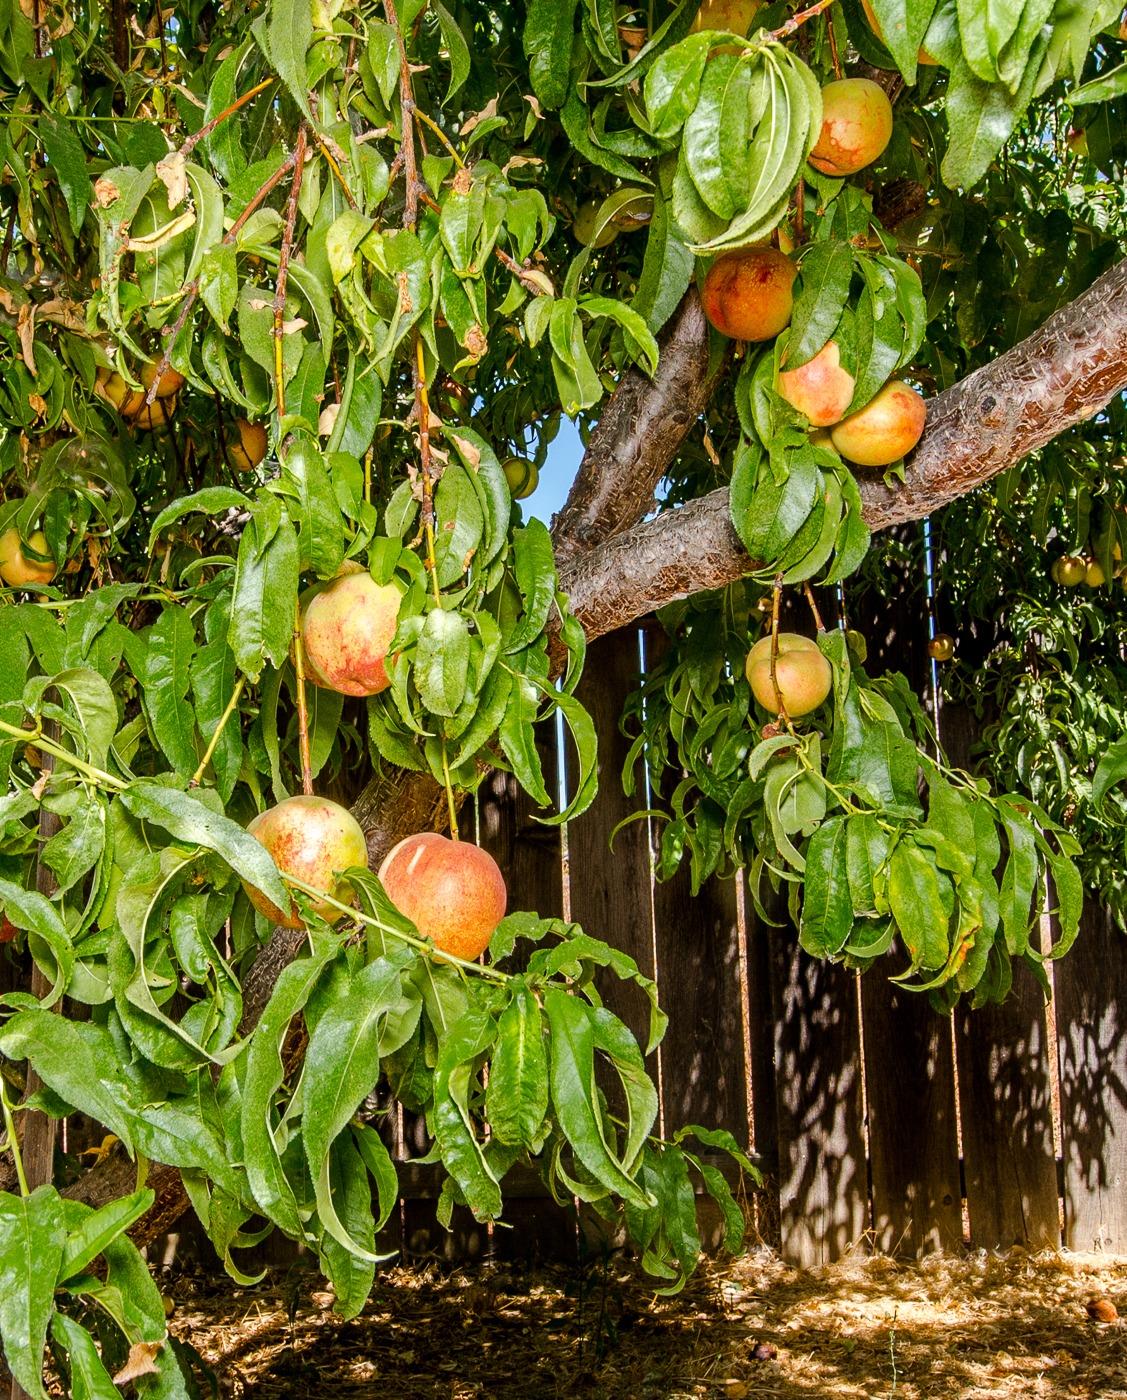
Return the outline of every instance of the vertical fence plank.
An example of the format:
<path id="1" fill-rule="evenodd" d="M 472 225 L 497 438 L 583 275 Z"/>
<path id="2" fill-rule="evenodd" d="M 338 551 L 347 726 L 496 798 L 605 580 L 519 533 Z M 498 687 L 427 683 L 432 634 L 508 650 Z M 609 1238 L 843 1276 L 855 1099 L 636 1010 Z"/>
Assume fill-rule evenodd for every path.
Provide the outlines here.
<path id="1" fill-rule="evenodd" d="M 840 966 L 814 961 L 799 949 L 793 928 L 771 929 L 770 942 L 775 1039 L 781 1239 L 783 1257 L 796 1265 L 810 1267 L 839 1259 L 862 1237 L 868 1226 L 868 1197 L 862 1116 L 860 1035 L 854 975 Z"/>
<path id="2" fill-rule="evenodd" d="M 598 737 L 599 793 L 590 808 L 568 828 L 568 875 L 571 915 L 586 931 L 631 955 L 645 974 L 654 976 L 653 931 L 648 827 L 645 821 L 633 822 L 619 830 L 610 849 L 611 834 L 622 820 L 646 805 L 640 760 L 634 797 L 624 795 L 620 774 L 630 745 L 618 728 L 625 699 L 640 683 L 638 632 L 633 626 L 601 638 L 590 647 L 577 695 L 592 715 Z M 649 1007 L 645 996 L 638 987 L 607 976 L 599 984 L 607 1004 L 629 1027 L 644 1048 L 648 1033 Z M 568 750 L 568 764 L 574 763 L 574 751 Z"/>
<path id="3" fill-rule="evenodd" d="M 961 1006 L 957 1013 L 956 1034 L 965 1175 L 971 1243 L 984 1248 L 1005 1248 L 1016 1243 L 1034 1249 L 1058 1247 L 1061 1241 L 1056 1161 L 1053 1140 L 1048 1036 L 1043 995 L 1029 970 L 1015 964 L 1013 989 L 1004 1004 L 971 1010 Z"/>
<path id="4" fill-rule="evenodd" d="M 750 1145 L 740 969 L 740 936 L 735 881 L 711 879 L 692 897 L 687 861 L 673 878 L 654 887 L 656 963 L 670 1021 L 661 1052 L 662 1094 L 667 1134 L 688 1123 L 728 1129 L 743 1148 Z"/>
<path id="5" fill-rule="evenodd" d="M 970 1010 L 963 1002 L 955 1012 L 955 1037 L 965 1183 L 971 1243 L 984 1248 L 1004 1248 L 1016 1243 L 1036 1249 L 1060 1245 L 1058 1182 L 1053 1136 L 1048 1022 L 1044 998 L 1029 970 L 1015 964 L 1013 988 L 1005 1003 Z M 978 722 L 966 706 L 944 706 L 939 719 L 943 748 L 954 766 L 969 767 Z"/>
<path id="6" fill-rule="evenodd" d="M 772 1003 L 771 929 L 757 918 L 744 883 L 740 892 L 745 928 L 747 955 L 747 1032 L 749 1044 L 748 1067 L 750 1078 L 750 1134 L 752 1151 L 763 1176 L 763 1187 L 755 1196 L 755 1223 L 762 1241 L 777 1248 L 781 1246 L 779 1183 L 779 1127 L 775 1057 L 775 1018 Z"/>
<path id="7" fill-rule="evenodd" d="M 1064 1163 L 1065 1245 L 1072 1249 L 1127 1253 L 1127 939 L 1098 904 L 1090 902 L 1085 910 L 1078 939 L 1070 954 L 1054 966 L 1058 1042 L 1060 1057 L 1061 1111 Z"/>
<path id="8" fill-rule="evenodd" d="M 916 1254 L 925 1250 L 957 1248 L 963 1238 L 950 1019 L 933 1013 L 925 997 L 896 987 L 887 977 L 892 968 L 878 965 L 861 978 L 862 1017 L 875 1247 L 882 1252 Z"/>
<path id="9" fill-rule="evenodd" d="M 488 777 L 479 794 L 480 844 L 494 856 L 507 879 L 509 911 L 529 910 L 546 917 L 563 917 L 563 846 L 560 828 L 535 821 L 533 806 L 513 776 L 498 772 Z M 492 1249 L 494 1257 L 526 1260 L 575 1259 L 577 1244 L 575 1209 L 561 1207 L 545 1193 L 536 1194 L 534 1181 L 531 1194 L 520 1195 L 506 1188 L 503 1221 L 492 1226 Z M 543 725 L 537 746 L 549 793 L 557 792 L 558 766 L 554 727 L 549 735 Z M 519 966 L 528 953 L 518 946 L 513 963 Z"/>

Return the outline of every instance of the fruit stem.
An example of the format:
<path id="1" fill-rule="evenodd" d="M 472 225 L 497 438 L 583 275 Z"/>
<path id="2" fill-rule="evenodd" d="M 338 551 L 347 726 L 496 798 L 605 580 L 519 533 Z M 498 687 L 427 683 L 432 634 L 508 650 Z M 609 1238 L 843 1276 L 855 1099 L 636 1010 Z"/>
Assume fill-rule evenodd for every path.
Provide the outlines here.
<path id="1" fill-rule="evenodd" d="M 284 368 L 283 355 L 284 315 L 289 265 L 294 242 L 298 205 L 303 175 L 307 141 L 307 131 L 304 123 L 299 130 L 295 144 L 294 157 L 294 171 L 286 208 L 285 223 L 277 268 L 276 287 L 273 305 L 273 330 L 276 405 L 280 425 L 285 412 Z"/>
<path id="2" fill-rule="evenodd" d="M 87 763 L 44 736 L 40 730 L 26 730 L 0 720 L 0 732 L 24 741 L 40 749 L 84 774 L 100 785 L 108 786 L 118 791 L 123 791 L 128 787 L 127 783 L 107 772 Z"/>
<path id="3" fill-rule="evenodd" d="M 810 583 L 807 580 L 803 585 L 805 595 L 811 610 L 817 631 L 823 632 L 827 631 L 816 602 Z"/>
<path id="4" fill-rule="evenodd" d="M 296 679 L 299 737 L 299 746 L 303 794 L 307 796 L 313 795 L 313 785 L 306 699 L 304 650 L 302 636 L 300 602 L 295 609 L 294 640 L 294 655 Z"/>
<path id="5" fill-rule="evenodd" d="M 455 803 L 450 773 L 445 737 L 441 737 L 441 744 L 442 762 L 445 788 L 447 797 L 451 838 L 455 841 L 459 841 L 459 835 Z"/>
<path id="6" fill-rule="evenodd" d="M 11 1107 L 2 1075 L 0 1075 L 0 1107 L 2 1111 L 8 1147 L 12 1155 L 21 1196 L 26 1197 L 30 1194 L 23 1163 Z"/>
<path id="7" fill-rule="evenodd" d="M 431 956 L 493 981 L 505 983 L 512 980 L 512 975 L 501 970 L 464 959 L 440 949 L 429 939 L 408 934 L 338 900 L 321 889 L 290 874 L 283 876 L 289 884 L 333 908 L 346 914 L 367 927 L 374 928 Z"/>
<path id="8" fill-rule="evenodd" d="M 778 653 L 779 615 L 783 584 L 783 576 L 780 572 L 775 578 L 773 588 L 771 623 L 771 643 L 769 655 L 769 675 L 778 705 L 778 718 L 790 732 L 794 732 L 792 723 L 786 710 L 782 694 L 777 682 L 776 669 Z"/>
<path id="9" fill-rule="evenodd" d="M 246 677 L 241 675 L 234 686 L 232 695 L 209 741 L 202 759 L 188 786 L 191 787 L 198 786 L 217 748 L 225 727 L 236 708 L 240 697 L 245 687 Z"/>

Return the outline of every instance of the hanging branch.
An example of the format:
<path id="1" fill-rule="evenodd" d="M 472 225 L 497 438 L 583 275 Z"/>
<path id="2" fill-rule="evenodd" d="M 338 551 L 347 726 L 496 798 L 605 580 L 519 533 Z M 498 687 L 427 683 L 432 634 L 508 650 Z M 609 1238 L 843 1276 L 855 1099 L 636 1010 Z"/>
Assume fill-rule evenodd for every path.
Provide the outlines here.
<path id="1" fill-rule="evenodd" d="M 294 242 L 298 205 L 305 161 L 307 138 L 306 128 L 303 124 L 298 133 L 294 153 L 294 172 L 286 208 L 284 232 L 279 255 L 273 311 L 273 331 L 276 403 L 279 424 L 285 413 L 284 360 L 283 352 L 284 314 L 289 265 Z"/>
<path id="2" fill-rule="evenodd" d="M 151 406 L 155 399 L 160 382 L 171 365 L 171 355 L 176 342 L 186 323 L 200 291 L 201 283 L 198 276 L 182 288 L 186 300 L 167 337 L 167 343 L 143 402 L 144 407 Z M 274 189 L 294 167 L 296 156 L 296 151 L 288 156 L 251 198 L 218 246 L 229 246 L 234 243 L 248 220 Z"/>

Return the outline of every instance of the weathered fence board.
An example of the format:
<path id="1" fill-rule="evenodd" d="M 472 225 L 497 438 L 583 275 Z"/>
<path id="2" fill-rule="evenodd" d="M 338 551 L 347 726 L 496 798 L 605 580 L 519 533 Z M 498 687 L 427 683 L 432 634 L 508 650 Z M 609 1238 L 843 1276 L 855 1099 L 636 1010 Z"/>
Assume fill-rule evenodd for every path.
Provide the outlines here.
<path id="1" fill-rule="evenodd" d="M 1127 936 L 1112 926 L 1105 911 L 1093 903 L 1085 909 L 1077 942 L 1070 954 L 1054 966 L 1060 1071 L 1064 1172 L 1065 1244 L 1072 1249 L 1127 1253 Z"/>
<path id="2" fill-rule="evenodd" d="M 648 823 L 644 820 L 632 822 L 616 832 L 612 851 L 611 834 L 623 819 L 646 806 L 640 760 L 634 797 L 627 797 L 622 790 L 621 770 L 630 745 L 619 729 L 619 719 L 627 696 L 638 686 L 640 675 L 638 632 L 630 627 L 600 639 L 591 646 L 577 695 L 592 715 L 599 741 L 599 792 L 590 808 L 568 828 L 568 875 L 571 916 L 589 932 L 632 956 L 644 974 L 654 976 L 653 927 Z M 649 1007 L 645 995 L 636 985 L 608 976 L 598 982 L 607 1004 L 629 1027 L 644 1048 L 648 1037 Z M 575 784 L 575 752 L 570 748 L 567 754 L 569 792 Z"/>
<path id="3" fill-rule="evenodd" d="M 799 949 L 793 929 L 771 929 L 772 1000 L 775 1042 L 781 1240 L 784 1258 L 803 1267 L 837 1260 L 859 1241 L 868 1227 L 868 1189 L 862 1117 L 861 1056 L 854 975 L 840 966 L 816 962 Z"/>
<path id="4" fill-rule="evenodd" d="M 861 978 L 861 994 L 874 1246 L 882 1252 L 911 1254 L 958 1247 L 962 1239 L 962 1217 L 950 1019 L 934 1014 L 924 996 L 895 987 L 880 968 Z"/>

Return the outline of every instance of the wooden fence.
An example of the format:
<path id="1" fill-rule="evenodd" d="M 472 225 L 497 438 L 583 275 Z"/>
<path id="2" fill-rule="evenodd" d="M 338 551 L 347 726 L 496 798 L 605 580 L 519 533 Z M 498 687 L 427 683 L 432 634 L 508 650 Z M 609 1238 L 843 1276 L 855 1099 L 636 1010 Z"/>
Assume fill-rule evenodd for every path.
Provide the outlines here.
<path id="1" fill-rule="evenodd" d="M 640 680 L 639 631 L 632 627 L 594 643 L 579 694 L 595 718 L 600 744 L 600 790 L 593 807 L 565 831 L 542 826 L 512 779 L 497 773 L 485 784 L 477 806 L 478 835 L 507 873 L 511 908 L 569 917 L 628 952 L 657 983 L 670 1028 L 649 1066 L 659 1086 L 661 1126 L 667 1134 L 688 1123 L 728 1128 L 759 1162 L 766 1181 L 750 1202 L 758 1235 L 802 1266 L 832 1261 L 855 1247 L 909 1253 L 939 1248 L 1055 1247 L 1127 1253 L 1127 941 L 1092 904 L 1073 952 L 1053 967 L 1054 997 L 1049 1008 L 1025 968 L 1015 968 L 1014 992 L 1004 1005 L 942 1018 L 921 997 L 894 988 L 878 967 L 863 978 L 802 954 L 793 929 L 759 926 L 737 882 L 712 880 L 691 898 L 687 868 L 665 884 L 653 881 L 649 825 L 641 820 L 609 835 L 642 801 L 624 797 L 619 777 L 628 747 L 617 726 L 624 700 Z M 459 1208 L 450 1234 L 435 1222 L 435 1169 L 410 1162 L 428 1149 L 423 1122 L 401 1114 L 390 1125 L 404 1195 L 381 1245 L 411 1259 L 472 1260 L 486 1255 L 567 1258 L 606 1244 L 588 1221 L 550 1201 L 531 1172 L 506 1192 L 505 1225 L 481 1226 Z M 604 997 L 645 1043 L 646 1005 L 637 988 L 607 979 Z M 871 649 L 917 677 L 924 674 L 921 637 L 905 643 L 888 630 Z M 965 757 L 970 737 L 945 715 L 944 740 L 957 757 Z M 550 788 L 556 779 L 560 757 L 548 741 L 541 753 Z M 267 1257 L 292 1258 L 293 1247 L 280 1239 Z M 715 1228 L 702 1200 L 702 1224 Z"/>
<path id="2" fill-rule="evenodd" d="M 888 1252 L 1021 1245 L 1127 1253 L 1127 940 L 1091 906 L 1073 953 L 1053 968 L 1055 995 L 1049 1008 L 1024 967 L 1015 968 L 1014 993 L 1003 1005 L 941 1018 L 922 997 L 895 988 L 878 967 L 865 977 L 810 959 L 798 948 L 794 929 L 758 926 L 737 883 L 712 880 L 691 899 L 687 869 L 666 883 L 654 883 L 648 826 L 641 820 L 609 835 L 642 802 L 623 796 L 619 776 L 628 746 L 617 728 L 623 702 L 641 678 L 638 631 L 630 628 L 593 644 L 580 694 L 595 719 L 600 743 L 600 790 L 594 806 L 564 833 L 535 823 L 527 800 L 504 774 L 492 777 L 478 802 L 479 838 L 507 871 L 511 906 L 570 917 L 627 952 L 656 980 L 671 1026 L 650 1067 L 658 1083 L 664 1132 L 688 1123 L 727 1127 L 763 1167 L 765 1184 L 754 1200 L 757 1231 L 795 1264 L 828 1263 L 857 1246 Z M 450 1237 L 435 1229 L 431 1204 L 408 1199 L 401 1221 L 401 1245 L 408 1256 L 436 1251 L 449 1259 L 483 1252 L 572 1253 L 582 1230 L 530 1183 L 530 1195 L 505 1211 L 512 1228 L 487 1231 L 464 1218 Z M 607 982 L 606 1000 L 644 1042 L 645 1008 L 637 989 Z M 944 738 L 957 751 L 967 746 L 949 721 Z M 907 670 L 912 660 L 896 642 L 896 664 Z M 558 755 L 543 751 L 546 772 L 555 775 Z M 403 1140 L 399 1150 L 409 1156 L 424 1144 Z"/>

